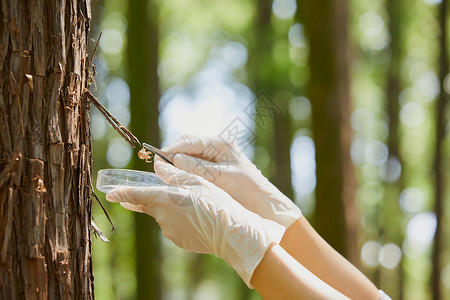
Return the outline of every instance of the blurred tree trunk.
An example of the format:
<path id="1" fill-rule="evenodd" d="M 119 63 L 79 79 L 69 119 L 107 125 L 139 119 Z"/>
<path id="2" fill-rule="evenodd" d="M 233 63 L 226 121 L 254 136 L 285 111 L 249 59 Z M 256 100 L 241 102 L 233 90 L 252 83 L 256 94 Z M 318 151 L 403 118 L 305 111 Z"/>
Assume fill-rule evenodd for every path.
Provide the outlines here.
<path id="1" fill-rule="evenodd" d="M 444 235 L 442 223 L 443 223 L 444 203 L 445 170 L 444 149 L 446 118 L 446 109 L 449 95 L 446 89 L 446 84 L 449 74 L 448 43 L 448 28 L 446 23 L 448 6 L 448 0 L 443 0 L 439 6 L 439 22 L 441 33 L 439 41 L 440 54 L 439 57 L 439 77 L 441 85 L 440 95 L 436 103 L 436 114 L 437 118 L 435 135 L 436 141 L 434 166 L 435 172 L 435 205 L 434 209 L 437 221 L 432 254 L 432 277 L 431 275 L 433 300 L 438 300 L 442 299 L 441 277 L 442 265 L 441 256 L 442 258 L 443 239 Z"/>
<path id="2" fill-rule="evenodd" d="M 160 97 L 159 83 L 157 74 L 159 33 L 158 26 L 158 10 L 156 1 L 138 0 L 129 2 L 128 23 L 128 79 L 131 99 L 130 104 L 131 116 L 130 129 L 142 141 L 156 146 L 160 146 L 160 138 L 158 121 L 159 115 L 158 105 Z M 136 253 L 137 299 L 161 299 L 161 263 L 159 225 L 150 217 L 143 214 L 134 214 L 136 230 Z M 133 168 L 143 170 L 150 169 L 150 165 L 140 160 L 134 154 L 132 164 Z"/>
<path id="3" fill-rule="evenodd" d="M 255 0 L 256 12 L 254 26 L 254 34 L 250 38 L 251 51 L 248 52 L 253 54 L 249 58 L 248 68 L 250 86 L 253 92 L 256 96 L 254 100 L 255 111 L 253 118 L 255 126 L 253 130 L 254 146 L 254 162 L 266 177 L 271 181 L 275 171 L 276 162 L 265 165 L 261 164 L 265 156 L 270 156 L 270 163 L 276 157 L 272 155 L 274 151 L 273 132 L 273 120 L 260 120 L 260 115 L 269 112 L 266 110 L 258 114 L 264 100 L 272 101 L 269 96 L 273 93 L 273 84 L 271 81 L 271 72 L 273 71 L 272 54 L 272 36 L 273 34 L 271 26 L 272 0 Z M 241 292 L 238 299 L 249 299 L 253 293 L 240 279 L 239 284 Z"/>
<path id="4" fill-rule="evenodd" d="M 387 0 L 387 9 L 389 16 L 389 31 L 391 36 L 390 49 L 391 53 L 390 66 L 388 72 L 388 76 L 386 89 L 387 107 L 389 126 L 388 146 L 390 157 L 398 159 L 399 155 L 399 108 L 398 99 L 400 92 L 400 16 L 400 0 Z"/>
<path id="5" fill-rule="evenodd" d="M 54 1 L 50 2 L 8 1 L 2 0 L 0 7 L 0 246 L 1 251 L 0 268 L 0 299 L 93 299 L 93 284 L 90 229 L 91 213 L 90 187 L 91 181 L 91 152 L 89 106 L 83 96 L 84 88 L 88 87 L 88 71 L 90 67 L 86 52 L 90 19 L 90 1 Z"/>
<path id="6" fill-rule="evenodd" d="M 196 297 L 197 288 L 205 276 L 204 277 L 205 263 L 205 257 L 201 254 L 194 253 L 190 253 L 189 256 L 190 259 L 187 271 L 189 275 L 187 279 L 187 284 L 186 299 L 188 300 L 195 299 Z"/>
<path id="7" fill-rule="evenodd" d="M 287 75 L 277 81 L 274 74 L 273 50 L 274 34 L 271 23 L 272 9 L 272 0 L 255 0 L 256 11 L 253 35 L 249 38 L 251 46 L 248 68 L 250 85 L 255 95 L 254 103 L 255 107 L 253 115 L 255 127 L 253 132 L 254 144 L 254 162 L 276 187 L 293 200 L 293 190 L 291 180 L 290 157 L 290 146 L 292 138 L 289 115 L 287 111 L 288 101 L 284 95 L 275 95 L 282 87 L 278 82 L 284 82 Z M 251 291 L 242 283 L 241 299 L 249 299 Z M 262 162 L 266 163 L 268 159 L 269 163 L 263 165 Z"/>
<path id="8" fill-rule="evenodd" d="M 283 78 L 279 78 L 274 74 L 275 70 L 273 59 L 273 52 L 274 34 L 271 23 L 272 7 L 272 0 L 258 0 L 255 27 L 256 34 L 253 41 L 254 49 L 251 53 L 254 53 L 250 60 L 249 64 L 251 72 L 255 76 L 251 80 L 251 84 L 256 96 L 256 107 L 254 117 L 255 127 L 254 131 L 255 145 L 255 155 L 256 163 L 262 155 L 268 155 L 273 163 L 269 164 L 268 168 L 262 170 L 265 175 L 269 177 L 270 181 L 282 191 L 287 196 L 292 199 L 294 197 L 291 179 L 290 152 L 290 148 L 293 134 L 292 134 L 290 118 L 288 111 L 290 97 L 283 92 L 279 93 L 284 87 L 279 83 L 284 83 L 289 74 L 283 74 Z"/>
<path id="9" fill-rule="evenodd" d="M 272 142 L 274 145 L 274 149 L 270 156 L 275 159 L 275 172 L 271 179 L 272 183 L 282 192 L 293 201 L 295 198 L 292 183 L 292 179 L 290 149 L 293 139 L 293 135 L 289 111 L 289 103 L 292 99 L 291 96 L 283 93 L 276 94 L 274 99 L 282 111 L 280 115 L 273 120 L 274 128 L 274 134 L 272 138 Z"/>
<path id="10" fill-rule="evenodd" d="M 266 110 L 259 112 L 264 101 L 271 101 L 270 95 L 273 95 L 273 82 L 271 81 L 273 69 L 272 44 L 273 38 L 273 34 L 271 26 L 272 0 L 255 0 L 256 12 L 254 24 L 255 28 L 254 32 L 255 34 L 250 37 L 252 50 L 248 52 L 253 54 L 250 56 L 248 66 L 249 70 L 251 88 L 256 96 L 254 100 L 255 112 L 253 116 L 255 126 L 253 131 L 254 145 L 254 162 L 261 170 L 264 175 L 270 179 L 272 178 L 275 172 L 275 163 L 272 163 L 274 149 L 273 134 L 273 124 L 272 120 L 263 122 L 259 119 L 261 114 L 269 112 Z M 264 165 L 259 162 L 266 162 L 266 156 L 270 156 L 270 163 Z"/>
<path id="11" fill-rule="evenodd" d="M 315 224 L 319 234 L 337 250 L 355 264 L 359 266 L 359 253 L 357 245 L 357 237 L 358 219 L 357 210 L 354 202 L 355 184 L 354 172 L 350 156 L 351 133 L 350 116 L 351 112 L 350 81 L 349 71 L 351 63 L 349 53 L 348 28 L 348 1 L 327 0 L 298 0 L 300 14 L 304 21 L 306 34 L 309 39 L 310 48 L 309 63 L 311 74 L 309 84 L 309 95 L 312 106 L 313 134 L 316 147 L 316 172 L 317 180 L 316 193 Z"/>
<path id="12" fill-rule="evenodd" d="M 386 91 L 386 108 L 388 119 L 388 126 L 389 130 L 388 141 L 389 156 L 386 165 L 386 174 L 385 179 L 386 197 L 379 207 L 377 217 L 380 241 L 385 243 L 392 242 L 401 247 L 404 237 L 401 226 L 402 226 L 403 215 L 399 205 L 399 194 L 403 187 L 402 172 L 398 178 L 396 176 L 397 168 L 403 165 L 399 150 L 399 104 L 398 100 L 400 93 L 400 81 L 401 49 L 401 32 L 400 24 L 402 16 L 401 0 L 388 0 L 386 4 L 389 20 L 389 31 L 391 36 L 390 49 L 391 54 L 390 63 L 387 76 Z M 396 276 L 381 276 L 382 269 L 378 265 L 375 284 L 383 289 L 392 296 L 397 292 L 398 296 L 393 298 L 399 299 L 403 298 L 404 279 L 402 265 L 402 260 L 397 268 L 397 272 Z M 382 282 L 382 277 L 387 279 Z"/>

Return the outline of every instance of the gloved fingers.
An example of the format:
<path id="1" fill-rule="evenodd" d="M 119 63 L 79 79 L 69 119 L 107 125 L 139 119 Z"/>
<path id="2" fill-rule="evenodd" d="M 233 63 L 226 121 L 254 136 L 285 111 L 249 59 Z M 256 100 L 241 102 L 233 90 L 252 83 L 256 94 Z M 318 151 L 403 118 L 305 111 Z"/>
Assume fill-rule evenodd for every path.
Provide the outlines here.
<path id="1" fill-rule="evenodd" d="M 126 202 L 120 202 L 120 205 L 125 208 L 131 211 L 142 213 L 144 213 L 142 206 L 138 205 L 134 205 L 130 203 Z"/>
<path id="2" fill-rule="evenodd" d="M 166 152 L 175 153 L 186 153 L 192 155 L 200 155 L 204 153 L 205 147 L 205 139 L 194 135 L 183 135 L 173 143 L 161 149 Z"/>
<path id="3" fill-rule="evenodd" d="M 164 160 L 158 155 L 154 154 L 153 156 L 153 160 L 154 162 L 159 161 L 165 162 L 165 160 Z M 169 154 L 164 155 L 169 161 L 173 161 L 175 154 L 171 153 L 167 153 Z"/>
<path id="4" fill-rule="evenodd" d="M 163 151 L 175 154 L 178 153 L 183 153 L 203 159 L 215 162 L 228 161 L 237 159 L 236 155 L 242 152 L 237 144 L 228 142 L 218 136 L 205 138 L 191 135 L 183 136 L 171 145 L 169 145 L 162 149 Z"/>
<path id="5" fill-rule="evenodd" d="M 112 191 L 107 194 L 107 200 L 114 202 L 119 202 L 125 208 L 130 210 L 144 213 L 150 215 L 158 222 L 160 222 L 165 219 L 172 210 L 181 207 L 190 207 L 193 205 L 192 198 L 193 191 L 182 187 L 166 186 L 157 186 L 155 187 L 142 187 L 118 189 Z"/>
<path id="6" fill-rule="evenodd" d="M 106 199 L 111 202 L 126 202 L 135 205 L 139 205 L 150 206 L 155 205 L 159 198 L 163 198 L 167 192 L 167 187 L 163 186 L 156 186 L 152 187 L 129 187 L 125 188 L 115 189 L 111 191 L 106 194 Z"/>
<path id="7" fill-rule="evenodd" d="M 190 186 L 195 185 L 200 185 L 204 183 L 203 179 L 193 174 L 187 172 L 169 164 L 161 161 L 155 161 L 154 167 L 156 174 L 167 184 L 179 187 L 186 185 Z"/>
<path id="8" fill-rule="evenodd" d="M 174 160 L 173 160 L 175 167 L 185 171 L 202 177 L 212 182 L 216 181 L 220 175 L 220 171 L 226 167 L 226 166 L 216 163 L 205 160 L 180 153 L 179 153 L 174 156 Z"/>

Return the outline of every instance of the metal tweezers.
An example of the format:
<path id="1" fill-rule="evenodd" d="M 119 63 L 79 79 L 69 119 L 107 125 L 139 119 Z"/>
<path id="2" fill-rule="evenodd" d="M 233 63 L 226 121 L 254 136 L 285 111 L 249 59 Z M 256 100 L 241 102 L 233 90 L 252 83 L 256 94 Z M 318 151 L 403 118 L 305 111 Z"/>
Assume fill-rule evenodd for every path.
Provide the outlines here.
<path id="1" fill-rule="evenodd" d="M 172 158 L 173 156 L 173 154 L 165 153 L 167 152 L 162 151 L 159 149 L 146 143 L 142 143 L 142 146 L 147 150 L 162 158 L 165 161 L 173 165 L 173 163 L 168 157 Z"/>

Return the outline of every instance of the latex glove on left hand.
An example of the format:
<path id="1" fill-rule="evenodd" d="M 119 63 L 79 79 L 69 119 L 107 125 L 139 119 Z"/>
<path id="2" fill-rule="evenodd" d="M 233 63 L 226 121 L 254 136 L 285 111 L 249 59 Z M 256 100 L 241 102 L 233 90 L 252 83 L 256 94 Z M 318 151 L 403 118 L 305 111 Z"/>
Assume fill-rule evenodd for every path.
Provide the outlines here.
<path id="1" fill-rule="evenodd" d="M 106 195 L 107 201 L 118 202 L 124 207 L 131 210 L 148 214 L 155 218 L 162 230 L 163 235 L 171 240 L 178 246 L 188 251 L 213 254 L 225 260 L 230 266 L 234 268 L 248 286 L 251 287 L 250 280 L 254 271 L 264 256 L 271 244 L 280 242 L 285 231 L 285 227 L 274 222 L 263 218 L 246 209 L 225 192 L 213 184 L 198 176 L 182 171 L 171 165 L 158 161 L 153 165 L 159 177 L 170 186 L 141 187 L 117 189 L 110 192 Z"/>

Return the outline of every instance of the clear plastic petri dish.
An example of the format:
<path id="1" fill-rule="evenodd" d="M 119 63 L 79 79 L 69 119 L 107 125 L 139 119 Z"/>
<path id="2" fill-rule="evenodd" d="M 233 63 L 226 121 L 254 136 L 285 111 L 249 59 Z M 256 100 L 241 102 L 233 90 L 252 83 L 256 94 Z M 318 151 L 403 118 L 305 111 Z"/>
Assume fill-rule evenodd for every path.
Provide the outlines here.
<path id="1" fill-rule="evenodd" d="M 97 181 L 96 186 L 99 191 L 106 193 L 114 189 L 125 187 L 138 187 L 161 186 L 167 186 L 155 173 L 135 170 L 123 169 L 103 169 L 98 171 L 97 176 Z"/>

